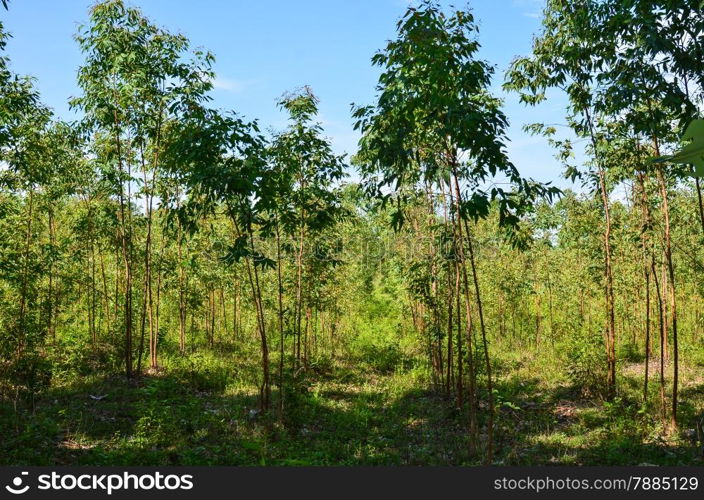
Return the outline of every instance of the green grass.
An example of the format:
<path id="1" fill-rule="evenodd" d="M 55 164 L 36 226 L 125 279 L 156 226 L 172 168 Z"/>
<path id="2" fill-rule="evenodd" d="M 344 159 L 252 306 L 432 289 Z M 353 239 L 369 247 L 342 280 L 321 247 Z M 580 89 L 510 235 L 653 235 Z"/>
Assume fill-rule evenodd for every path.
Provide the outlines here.
<path id="1" fill-rule="evenodd" d="M 164 370 L 129 384 L 122 376 L 105 374 L 79 375 L 68 371 L 54 378 L 51 387 L 35 399 L 35 405 L 0 405 L 0 461 L 5 464 L 28 465 L 81 464 L 110 465 L 469 465 L 481 463 L 481 457 L 468 455 L 467 416 L 439 393 L 431 391 L 422 365 L 404 362 L 397 370 L 373 369 L 373 363 L 321 362 L 300 381 L 295 391 L 285 391 L 285 418 L 257 414 L 257 356 L 231 349 L 221 354 L 204 351 L 184 357 L 172 354 L 163 357 Z M 686 435 L 704 408 L 704 391 L 695 369 L 683 369 L 681 434 L 665 436 L 657 418 L 657 409 L 641 413 L 641 377 L 635 365 L 621 366 L 620 397 L 613 403 L 581 397 L 552 355 L 539 356 L 531 349 L 495 349 L 495 396 L 497 408 L 495 463 L 507 465 L 557 464 L 610 465 L 642 464 L 702 464 L 701 447 Z M 657 383 L 653 377 L 651 402 L 657 401 Z M 486 424 L 486 407 L 482 408 L 482 425 Z"/>

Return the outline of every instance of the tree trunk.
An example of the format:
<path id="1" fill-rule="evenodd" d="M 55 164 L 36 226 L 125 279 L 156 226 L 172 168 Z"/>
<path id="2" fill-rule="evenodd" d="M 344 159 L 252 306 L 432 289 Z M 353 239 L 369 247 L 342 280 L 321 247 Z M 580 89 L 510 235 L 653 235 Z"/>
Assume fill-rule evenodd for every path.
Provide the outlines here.
<path id="1" fill-rule="evenodd" d="M 280 230 L 278 220 L 275 227 L 276 231 L 277 261 L 277 278 L 278 314 L 279 344 L 279 365 L 278 369 L 279 387 L 279 418 L 283 420 L 284 402 L 284 380 L 283 376 L 284 368 L 284 329 L 283 318 L 284 314 L 283 303 L 283 289 L 282 270 L 281 247 Z"/>
<path id="2" fill-rule="evenodd" d="M 704 231 L 704 205 L 702 199 L 702 194 L 699 177 L 695 177 L 695 184 L 698 200 L 698 209 L 702 231 Z"/>
<path id="3" fill-rule="evenodd" d="M 669 288 L 670 310 L 672 325 L 673 357 L 673 378 L 672 401 L 672 409 L 670 422 L 671 430 L 675 430 L 677 426 L 679 363 L 678 340 L 676 289 L 674 266 L 672 257 L 669 208 L 667 188 L 662 167 L 658 165 L 657 172 L 658 182 L 662 199 L 662 209 L 664 221 L 664 231 L 665 253 L 669 282 Z M 655 140 L 656 151 L 656 155 L 659 155 L 659 148 Z"/>
<path id="4" fill-rule="evenodd" d="M 649 363 L 651 354 L 650 349 L 650 276 L 651 268 L 648 257 L 653 252 L 649 245 L 648 233 L 651 227 L 651 219 L 646 190 L 644 174 L 638 173 L 638 180 L 641 193 L 641 206 L 642 218 L 641 237 L 643 256 L 643 269 L 645 285 L 645 354 L 644 371 L 643 398 L 644 406 L 648 401 Z"/>
<path id="5" fill-rule="evenodd" d="M 458 256 L 461 263 L 461 269 L 465 295 L 465 321 L 467 333 L 468 364 L 469 378 L 469 394 L 468 394 L 469 406 L 470 454 L 476 453 L 476 449 L 478 438 L 477 397 L 476 386 L 476 370 L 474 366 L 474 344 L 472 336 L 471 300 L 469 282 L 466 264 L 466 259 L 464 249 L 465 245 L 462 227 L 462 223 L 463 219 L 461 211 L 461 195 L 457 173 L 453 167 L 453 175 L 455 183 L 455 203 L 457 222 L 456 233 L 458 236 Z M 493 427 L 493 407 L 490 412 L 492 412 L 491 423 Z M 468 227 L 465 223 L 465 232 Z"/>
<path id="6" fill-rule="evenodd" d="M 122 155 L 122 142 L 120 136 L 120 122 L 116 107 L 114 111 L 114 126 L 119 173 L 120 174 L 119 199 L 120 222 L 121 226 L 120 238 L 124 271 L 124 317 L 125 339 L 125 369 L 127 378 L 132 378 L 133 374 L 132 345 L 132 270 L 131 247 L 131 216 L 126 213 L 127 204 L 127 212 L 131 212 L 131 195 L 129 185 L 130 169 L 128 164 L 127 170 L 128 174 L 127 185 L 128 183 L 127 200 L 125 200 L 125 193 L 123 176 L 125 172 Z"/>
<path id="7" fill-rule="evenodd" d="M 30 187 L 27 205 L 27 216 L 25 236 L 25 242 L 23 254 L 23 262 L 22 281 L 20 294 L 19 315 L 18 325 L 20 333 L 17 346 L 16 353 L 18 360 L 24 350 L 27 342 L 26 320 L 27 304 L 27 300 L 29 281 L 29 266 L 30 252 L 32 240 L 32 219 L 34 215 L 34 190 Z"/>
<path id="8" fill-rule="evenodd" d="M 607 328 L 607 394 L 609 399 L 614 399 L 616 392 L 616 381 L 615 326 L 614 303 L 613 280 L 611 245 L 611 222 L 608 195 L 604 169 L 600 166 L 598 169 L 600 190 L 605 217 L 604 246 L 605 298 L 606 298 Z"/>

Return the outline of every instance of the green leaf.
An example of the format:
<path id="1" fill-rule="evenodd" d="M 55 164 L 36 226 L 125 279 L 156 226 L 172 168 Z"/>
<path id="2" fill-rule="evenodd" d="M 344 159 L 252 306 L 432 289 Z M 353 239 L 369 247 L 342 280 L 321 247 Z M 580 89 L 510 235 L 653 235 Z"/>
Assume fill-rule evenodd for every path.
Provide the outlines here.
<path id="1" fill-rule="evenodd" d="M 682 136 L 683 141 L 690 140 L 691 142 L 685 146 L 678 152 L 672 155 L 653 158 L 649 161 L 653 163 L 662 163 L 666 162 L 682 164 L 690 164 L 694 166 L 693 176 L 698 177 L 704 176 L 704 120 L 698 119 L 691 122 Z"/>

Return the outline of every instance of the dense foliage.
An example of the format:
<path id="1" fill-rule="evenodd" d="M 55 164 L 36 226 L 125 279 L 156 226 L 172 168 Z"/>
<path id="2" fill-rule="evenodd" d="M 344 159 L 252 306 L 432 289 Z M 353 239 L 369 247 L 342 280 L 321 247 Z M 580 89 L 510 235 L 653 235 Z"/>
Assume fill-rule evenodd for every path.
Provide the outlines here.
<path id="1" fill-rule="evenodd" d="M 682 134 L 704 106 L 704 18 L 692 2 L 669 0 L 548 0 L 532 53 L 514 60 L 503 84 L 529 105 L 539 105 L 554 87 L 567 94 L 566 134 L 549 124 L 527 124 L 528 131 L 546 136 L 579 190 L 564 192 L 523 177 L 506 154 L 508 120 L 490 89 L 494 77 L 491 63 L 478 59 L 478 29 L 470 11 L 446 12 L 431 0 L 409 8 L 397 25 L 396 37 L 371 59 L 381 70 L 373 104 L 352 107 L 352 120 L 362 136 L 353 158 L 336 155 L 318 120 L 318 99 L 307 85 L 283 95 L 276 104 L 290 116 L 286 129 L 264 133 L 258 122 L 210 106 L 213 54 L 191 49 L 186 38 L 159 27 L 121 0 L 97 2 L 75 38 L 86 58 L 77 75 L 80 94 L 70 102 L 83 116 L 77 123 L 64 123 L 43 105 L 31 79 L 14 74 L 7 57 L 0 57 L 0 405 L 1 455 L 5 463 L 359 464 L 697 463 L 704 438 L 703 273 L 704 211 L 699 178 L 691 165 L 666 161 L 692 134 Z M 9 36 L 0 25 L 0 52 Z M 360 183 L 346 181 L 356 168 Z"/>

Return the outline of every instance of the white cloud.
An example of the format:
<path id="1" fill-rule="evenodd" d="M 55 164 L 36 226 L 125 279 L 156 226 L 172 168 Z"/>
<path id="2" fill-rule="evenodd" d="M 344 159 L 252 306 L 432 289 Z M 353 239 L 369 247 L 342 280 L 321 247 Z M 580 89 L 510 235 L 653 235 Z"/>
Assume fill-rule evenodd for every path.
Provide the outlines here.
<path id="1" fill-rule="evenodd" d="M 522 16 L 534 19 L 540 19 L 541 17 L 540 11 L 544 5 L 544 0 L 513 0 L 512 5 L 514 8 L 524 10 L 529 9 L 529 10 L 522 12 Z"/>
<path id="2" fill-rule="evenodd" d="M 240 93 L 242 92 L 252 85 L 256 83 L 256 80 L 245 80 L 233 79 L 217 76 L 216 76 L 212 82 L 214 88 L 217 89 L 236 93 Z"/>

